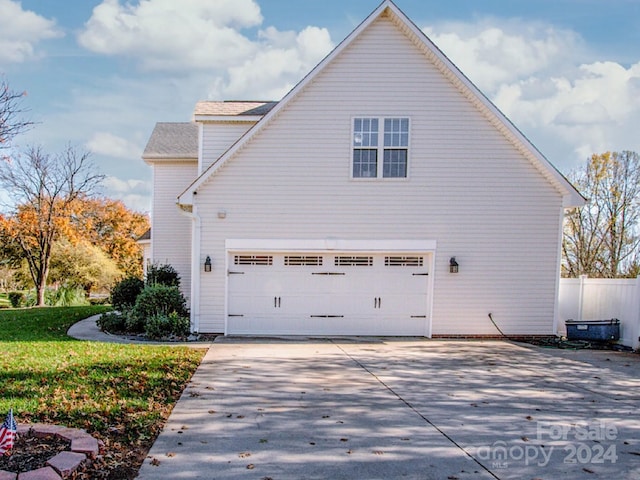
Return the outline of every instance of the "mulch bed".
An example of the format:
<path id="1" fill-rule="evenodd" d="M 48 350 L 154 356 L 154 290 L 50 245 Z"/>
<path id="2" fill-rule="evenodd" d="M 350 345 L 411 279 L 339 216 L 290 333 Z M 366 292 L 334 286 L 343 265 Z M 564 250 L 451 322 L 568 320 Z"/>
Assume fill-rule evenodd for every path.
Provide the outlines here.
<path id="1" fill-rule="evenodd" d="M 0 456 L 0 470 L 3 470 L 15 473 L 21 473 L 45 467 L 46 462 L 57 454 L 70 448 L 70 442 L 56 437 L 40 438 L 33 436 L 18 435 L 15 440 L 13 449 L 10 456 Z"/>
<path id="2" fill-rule="evenodd" d="M 21 473 L 45 467 L 47 461 L 62 451 L 69 451 L 71 442 L 52 435 L 43 438 L 27 435 L 17 435 L 11 455 L 0 456 L 0 470 L 16 473 Z M 70 479 L 77 480 L 119 480 L 134 479 L 148 451 L 148 447 L 131 450 L 125 450 L 116 442 L 112 451 L 108 450 L 91 462 L 87 462 L 77 471 L 72 474 Z"/>

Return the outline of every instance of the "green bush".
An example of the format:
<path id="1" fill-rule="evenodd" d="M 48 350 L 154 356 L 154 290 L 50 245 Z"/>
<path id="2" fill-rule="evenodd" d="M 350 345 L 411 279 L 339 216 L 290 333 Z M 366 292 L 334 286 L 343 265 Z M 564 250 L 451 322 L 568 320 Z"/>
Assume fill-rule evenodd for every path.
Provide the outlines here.
<path id="1" fill-rule="evenodd" d="M 148 318 L 145 324 L 145 333 L 149 339 L 160 340 L 169 337 L 185 337 L 189 335 L 190 331 L 190 322 L 188 317 L 179 316 L 176 312 L 173 312 L 168 315 L 159 315 Z"/>
<path id="2" fill-rule="evenodd" d="M 25 298 L 23 293 L 21 292 L 9 292 L 8 294 L 8 298 L 12 307 L 15 308 L 19 308 L 22 304 L 23 303 Z"/>
<path id="3" fill-rule="evenodd" d="M 89 305 L 89 301 L 87 300 L 85 291 L 81 287 L 65 286 L 64 285 L 56 289 L 52 288 L 45 289 L 45 305 L 53 307 L 85 306 Z M 37 304 L 36 292 L 32 290 L 28 292 L 24 299 L 24 305 L 29 307 L 34 306 Z"/>
<path id="4" fill-rule="evenodd" d="M 149 266 L 147 270 L 146 281 L 146 286 L 163 285 L 173 287 L 180 287 L 180 276 L 174 268 L 173 266 L 167 264 L 161 265 L 154 264 Z"/>
<path id="5" fill-rule="evenodd" d="M 48 297 L 46 300 L 47 305 L 59 307 L 78 306 L 85 306 L 89 305 L 89 301 L 87 300 L 85 290 L 79 287 L 62 286 L 55 290 L 50 291 Z"/>
<path id="6" fill-rule="evenodd" d="M 122 310 L 128 308 L 133 307 L 135 304 L 137 296 L 140 294 L 144 287 L 144 282 L 140 279 L 136 277 L 128 277 L 117 283 L 111 290 L 111 302 L 114 308 L 118 310 Z"/>
<path id="7" fill-rule="evenodd" d="M 188 311 L 185 298 L 176 286 L 169 286 L 157 284 L 155 285 L 146 286 L 137 298 L 135 305 L 127 318 L 127 328 L 135 332 L 140 332 L 144 331 L 147 320 L 153 317 L 166 316 L 174 312 L 179 316 L 188 316 Z"/>
<path id="8" fill-rule="evenodd" d="M 96 323 L 100 330 L 105 331 L 111 333 L 122 333 L 126 331 L 126 316 L 115 312 L 109 312 L 102 314 Z"/>

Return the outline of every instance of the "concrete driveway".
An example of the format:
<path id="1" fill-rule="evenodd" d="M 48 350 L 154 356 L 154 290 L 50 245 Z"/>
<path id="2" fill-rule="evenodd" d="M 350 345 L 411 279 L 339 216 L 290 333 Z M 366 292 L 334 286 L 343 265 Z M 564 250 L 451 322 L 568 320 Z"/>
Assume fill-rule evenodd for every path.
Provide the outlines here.
<path id="1" fill-rule="evenodd" d="M 615 352 L 550 350 L 497 341 L 365 340 L 274 341 L 250 339 L 223 339 L 211 347 L 140 470 L 139 479 L 445 479 L 640 479 L 640 355 Z"/>

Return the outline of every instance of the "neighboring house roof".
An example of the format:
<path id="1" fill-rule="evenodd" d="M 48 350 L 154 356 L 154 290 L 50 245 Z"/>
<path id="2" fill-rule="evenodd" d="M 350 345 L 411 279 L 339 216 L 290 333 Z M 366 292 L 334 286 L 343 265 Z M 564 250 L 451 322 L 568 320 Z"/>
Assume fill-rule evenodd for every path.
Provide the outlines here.
<path id="1" fill-rule="evenodd" d="M 584 206 L 585 199 L 570 183 L 515 126 L 448 58 L 391 0 L 386 0 L 350 34 L 279 102 L 272 107 L 256 124 L 215 162 L 206 169 L 178 198 L 178 203 L 184 206 L 193 205 L 193 194 L 220 168 L 230 159 L 234 157 L 255 135 L 268 125 L 289 102 L 304 90 L 305 86 L 309 83 L 365 30 L 378 18 L 387 17 L 398 26 L 436 67 L 446 77 L 482 112 L 491 123 L 496 128 L 548 179 L 563 196 L 563 206 L 568 207 Z"/>
<path id="2" fill-rule="evenodd" d="M 142 156 L 143 160 L 166 159 L 198 159 L 198 125 L 192 122 L 172 123 L 159 122 L 155 127 L 146 146 Z"/>
<path id="3" fill-rule="evenodd" d="M 272 101 L 198 101 L 195 107 L 194 114 L 196 117 L 201 116 L 238 116 L 247 115 L 252 116 L 256 115 L 261 116 L 269 112 L 278 102 Z"/>
<path id="4" fill-rule="evenodd" d="M 149 228 L 135 241 L 138 242 L 142 242 L 140 243 L 146 242 L 151 240 L 151 228 Z"/>

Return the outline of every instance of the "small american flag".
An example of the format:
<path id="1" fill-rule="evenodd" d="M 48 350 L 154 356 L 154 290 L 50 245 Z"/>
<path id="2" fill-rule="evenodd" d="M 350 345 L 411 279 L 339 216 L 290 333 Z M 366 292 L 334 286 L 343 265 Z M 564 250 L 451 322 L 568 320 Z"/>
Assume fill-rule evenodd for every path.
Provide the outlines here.
<path id="1" fill-rule="evenodd" d="M 2 455 L 9 451 L 13 448 L 14 440 L 17 430 L 17 425 L 14 418 L 13 413 L 11 409 L 4 422 L 0 428 L 0 455 Z"/>

